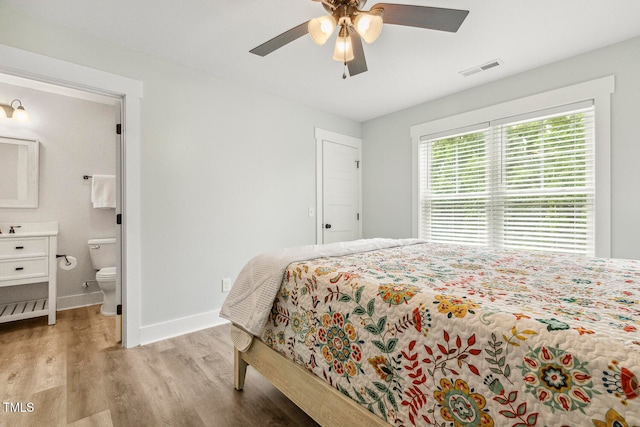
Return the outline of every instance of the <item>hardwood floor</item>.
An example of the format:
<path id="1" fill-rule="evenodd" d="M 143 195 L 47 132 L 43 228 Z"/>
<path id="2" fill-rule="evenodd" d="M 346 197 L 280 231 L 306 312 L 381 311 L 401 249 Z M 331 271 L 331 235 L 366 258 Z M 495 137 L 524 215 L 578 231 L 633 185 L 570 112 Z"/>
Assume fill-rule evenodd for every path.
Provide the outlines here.
<path id="1" fill-rule="evenodd" d="M 228 326 L 220 326 L 137 348 L 124 349 L 114 342 L 114 318 L 99 315 L 99 305 L 58 312 L 57 324 L 49 327 L 45 317 L 0 324 L 0 426 L 71 426 L 76 427 L 151 426 L 313 426 L 317 424 L 249 366 L 244 392 L 233 390 L 233 349 L 229 336 Z"/>

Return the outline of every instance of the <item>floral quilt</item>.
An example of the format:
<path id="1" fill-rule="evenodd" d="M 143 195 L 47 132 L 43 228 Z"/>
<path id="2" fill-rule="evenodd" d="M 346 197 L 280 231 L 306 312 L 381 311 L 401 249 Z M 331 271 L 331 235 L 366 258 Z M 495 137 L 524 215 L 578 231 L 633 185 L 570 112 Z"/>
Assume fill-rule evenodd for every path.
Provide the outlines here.
<path id="1" fill-rule="evenodd" d="M 300 364 L 390 424 L 401 426 L 570 426 L 621 427 L 640 426 L 640 261 L 597 259 L 561 254 L 500 250 L 449 245 L 419 244 L 343 256 L 290 263 L 261 339 L 282 354 Z"/>

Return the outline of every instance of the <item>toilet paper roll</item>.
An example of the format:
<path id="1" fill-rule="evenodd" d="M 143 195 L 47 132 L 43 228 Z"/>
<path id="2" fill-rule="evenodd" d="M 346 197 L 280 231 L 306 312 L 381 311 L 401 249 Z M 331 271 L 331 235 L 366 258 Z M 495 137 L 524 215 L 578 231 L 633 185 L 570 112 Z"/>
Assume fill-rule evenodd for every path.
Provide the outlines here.
<path id="1" fill-rule="evenodd" d="M 61 257 L 59 263 L 60 268 L 63 270 L 70 270 L 74 269 L 77 265 L 77 260 L 75 257 L 71 256 L 66 256 L 66 259 L 65 257 Z"/>

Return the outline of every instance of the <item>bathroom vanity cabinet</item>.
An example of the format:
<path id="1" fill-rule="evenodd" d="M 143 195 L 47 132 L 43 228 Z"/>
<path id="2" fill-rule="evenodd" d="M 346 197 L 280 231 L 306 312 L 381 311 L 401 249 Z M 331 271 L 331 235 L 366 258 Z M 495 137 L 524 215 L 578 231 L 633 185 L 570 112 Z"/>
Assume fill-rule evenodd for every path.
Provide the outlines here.
<path id="1" fill-rule="evenodd" d="M 16 320 L 42 316 L 48 316 L 48 324 L 53 325 L 56 321 L 56 301 L 57 297 L 56 262 L 58 223 L 24 223 L 0 224 L 0 278 L 0 287 L 15 287 L 27 284 L 44 282 L 48 282 L 48 297 L 34 300 L 8 303 L 0 302 L 0 323 Z M 9 233 L 11 225 L 16 233 Z"/>

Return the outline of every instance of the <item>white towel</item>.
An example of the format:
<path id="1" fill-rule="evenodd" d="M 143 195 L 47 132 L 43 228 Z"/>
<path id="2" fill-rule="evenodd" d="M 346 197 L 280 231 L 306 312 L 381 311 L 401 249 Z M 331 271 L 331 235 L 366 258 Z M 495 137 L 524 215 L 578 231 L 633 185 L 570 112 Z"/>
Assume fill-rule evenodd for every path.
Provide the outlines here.
<path id="1" fill-rule="evenodd" d="M 114 175 L 93 175 L 92 182 L 91 200 L 94 208 L 116 208 L 116 181 Z"/>

